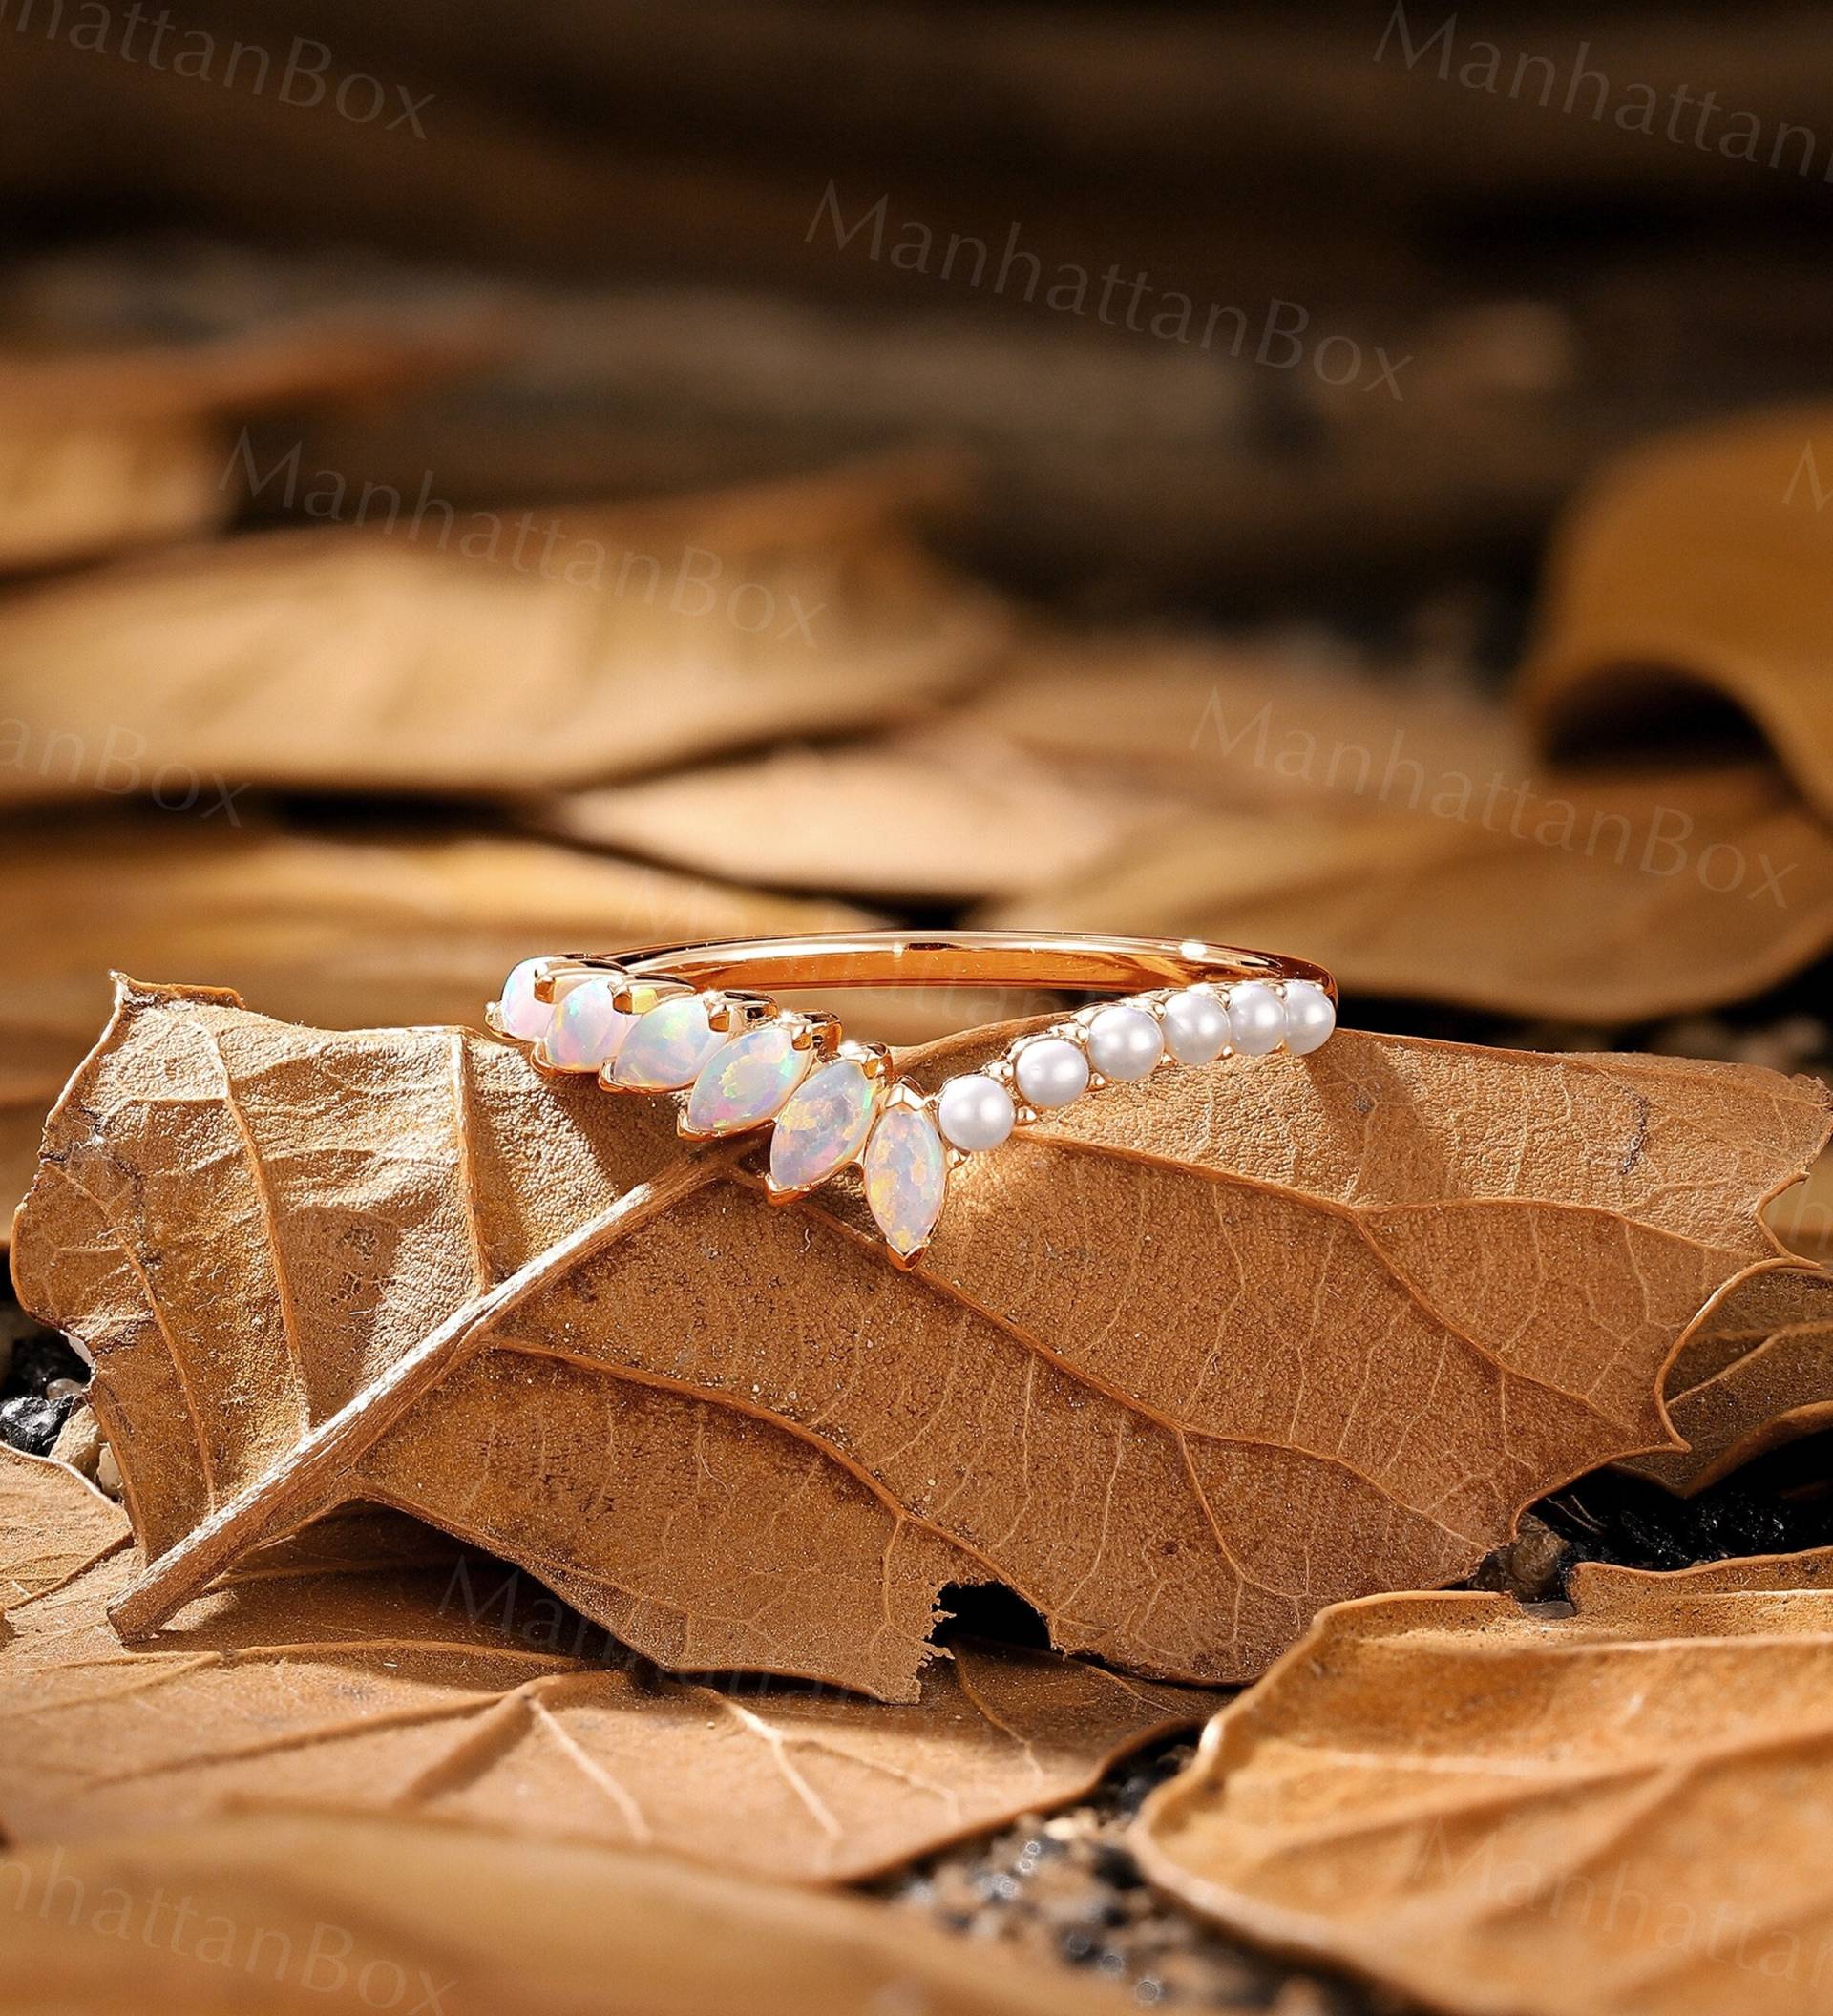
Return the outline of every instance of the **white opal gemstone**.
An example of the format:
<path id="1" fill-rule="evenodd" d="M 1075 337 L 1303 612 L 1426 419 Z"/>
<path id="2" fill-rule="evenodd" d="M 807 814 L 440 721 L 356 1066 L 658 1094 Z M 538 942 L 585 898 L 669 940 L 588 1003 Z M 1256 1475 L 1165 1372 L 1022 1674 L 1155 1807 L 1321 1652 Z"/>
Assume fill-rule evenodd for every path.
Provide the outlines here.
<path id="1" fill-rule="evenodd" d="M 732 1040 L 706 1064 L 694 1082 L 686 1106 L 686 1125 L 693 1134 L 725 1135 L 757 1125 L 778 1110 L 807 1075 L 815 1057 L 811 1043 L 798 1051 L 793 1041 L 801 1023 L 770 1022 Z"/>
<path id="2" fill-rule="evenodd" d="M 614 1057 L 638 1018 L 617 1011 L 612 998 L 624 982 L 622 976 L 587 978 L 566 989 L 554 1007 L 542 1041 L 542 1053 L 552 1065 L 565 1071 L 596 1071 Z"/>
<path id="3" fill-rule="evenodd" d="M 1094 1069 L 1109 1080 L 1124 1082 L 1137 1081 L 1148 1076 L 1164 1055 L 1164 1037 L 1157 1020 L 1147 1009 L 1121 1002 L 1103 1009 L 1091 1018 L 1087 1030 L 1088 1056 Z"/>
<path id="4" fill-rule="evenodd" d="M 1284 1004 L 1272 987 L 1259 982 L 1247 982 L 1231 989 L 1229 1007 L 1232 1046 L 1238 1053 L 1249 1056 L 1263 1056 L 1277 1048 L 1285 1036 L 1286 1022 Z"/>
<path id="5" fill-rule="evenodd" d="M 947 1176 L 945 1153 L 937 1126 L 920 1108 L 901 1103 L 887 1107 L 876 1120 L 864 1158 L 863 1172 L 868 1203 L 888 1244 L 901 1256 L 908 1257 L 926 1245 L 943 1206 Z"/>
<path id="6" fill-rule="evenodd" d="M 877 1087 L 857 1061 L 842 1058 L 821 1067 L 805 1080 L 777 1116 L 770 1143 L 769 1176 L 774 1189 L 796 1191 L 812 1187 L 854 1160 L 864 1147 L 877 1103 Z"/>
<path id="7" fill-rule="evenodd" d="M 546 1033 L 553 1011 L 552 1004 L 537 1000 L 534 989 L 544 960 L 532 957 L 517 964 L 505 979 L 497 1005 L 500 1023 L 507 1034 L 526 1041 L 535 1041 Z"/>
<path id="8" fill-rule="evenodd" d="M 1228 1040 L 1230 1028 L 1227 1011 L 1216 995 L 1207 988 L 1195 987 L 1171 995 L 1163 1005 L 1162 1023 L 1166 1044 L 1173 1058 L 1186 1064 L 1201 1064 L 1218 1056 Z"/>
<path id="9" fill-rule="evenodd" d="M 1088 1059 L 1078 1045 L 1064 1038 L 1043 1037 L 1023 1043 L 1014 1055 L 1014 1074 L 1021 1094 L 1027 1103 L 1043 1111 L 1065 1106 L 1085 1091 L 1090 1076 Z"/>
<path id="10" fill-rule="evenodd" d="M 1303 1055 L 1316 1051 L 1326 1041 L 1336 1027 L 1337 1014 L 1335 1005 L 1323 988 L 1310 981 L 1293 981 L 1285 985 L 1286 1043 L 1295 1054 Z"/>
<path id="11" fill-rule="evenodd" d="M 952 1145 L 963 1152 L 983 1152 L 999 1146 L 1012 1132 L 1016 1117 L 1012 1097 L 999 1081 L 984 1073 L 968 1073 L 946 1082 L 938 1099 L 937 1117 L 941 1133 Z"/>
<path id="12" fill-rule="evenodd" d="M 728 1041 L 727 1034 L 710 1027 L 707 998 L 699 993 L 685 993 L 664 999 L 643 1014 L 621 1046 L 610 1074 L 614 1083 L 643 1089 L 679 1089 L 693 1082 L 712 1057 Z"/>

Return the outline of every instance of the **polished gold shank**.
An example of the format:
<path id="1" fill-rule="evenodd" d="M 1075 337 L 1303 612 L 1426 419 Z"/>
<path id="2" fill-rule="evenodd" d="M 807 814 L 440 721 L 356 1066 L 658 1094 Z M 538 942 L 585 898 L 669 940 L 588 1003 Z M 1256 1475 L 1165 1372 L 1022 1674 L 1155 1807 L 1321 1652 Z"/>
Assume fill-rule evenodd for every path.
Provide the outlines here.
<path id="1" fill-rule="evenodd" d="M 674 978 L 699 988 L 751 987 L 765 990 L 991 985 L 1126 994 L 1207 982 L 1310 980 L 1337 998 L 1337 985 L 1327 970 L 1306 961 L 1207 941 L 1043 933 L 886 931 L 647 946 L 607 956 L 630 976 Z"/>

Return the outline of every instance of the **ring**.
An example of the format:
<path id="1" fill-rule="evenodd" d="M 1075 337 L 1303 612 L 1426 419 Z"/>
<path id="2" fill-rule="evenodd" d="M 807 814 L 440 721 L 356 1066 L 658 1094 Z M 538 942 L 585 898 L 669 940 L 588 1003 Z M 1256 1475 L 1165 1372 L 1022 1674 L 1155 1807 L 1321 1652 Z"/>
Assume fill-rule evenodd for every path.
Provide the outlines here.
<path id="1" fill-rule="evenodd" d="M 766 1190 L 774 1202 L 799 1198 L 856 1163 L 874 1219 L 896 1265 L 916 1265 L 943 1211 L 951 1171 L 1092 1091 L 1165 1070 L 1287 1050 L 1301 1057 L 1318 1048 L 1336 1028 L 1336 985 L 1328 972 L 1308 962 L 1199 941 L 1038 934 L 884 932 L 644 947 L 610 956 L 550 954 L 519 962 L 485 1014 L 493 1033 L 527 1047 L 536 1067 L 548 1075 L 592 1074 L 607 1092 L 677 1095 L 681 1135 L 699 1143 L 771 1126 Z M 884 1044 L 850 1040 L 832 1014 L 782 1010 L 769 990 L 990 984 L 1121 995 L 1018 1038 L 1000 1058 L 926 1094 L 899 1077 Z"/>

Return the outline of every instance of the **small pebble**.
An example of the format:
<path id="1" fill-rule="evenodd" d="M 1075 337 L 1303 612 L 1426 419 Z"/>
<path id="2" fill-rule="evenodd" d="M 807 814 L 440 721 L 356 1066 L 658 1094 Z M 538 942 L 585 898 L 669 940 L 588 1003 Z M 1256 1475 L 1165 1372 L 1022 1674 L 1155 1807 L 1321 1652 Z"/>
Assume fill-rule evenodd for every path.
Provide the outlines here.
<path id="1" fill-rule="evenodd" d="M 0 1440 L 28 1455 L 50 1456 L 64 1418 L 73 1404 L 68 1398 L 53 1399 L 40 1396 L 25 1396 L 0 1401 Z"/>
<path id="2" fill-rule="evenodd" d="M 93 1411 L 86 1404 L 72 1407 L 59 1431 L 50 1453 L 54 1460 L 63 1462 L 92 1480 L 95 1480 L 105 1444 Z"/>
<path id="3" fill-rule="evenodd" d="M 1524 1515 L 1517 1537 L 1486 1557 L 1471 1579 L 1474 1587 L 1509 1595 L 1522 1604 L 1539 1603 L 1558 1595 L 1563 1586 L 1564 1571 L 1574 1556 L 1573 1545 L 1532 1514 Z"/>

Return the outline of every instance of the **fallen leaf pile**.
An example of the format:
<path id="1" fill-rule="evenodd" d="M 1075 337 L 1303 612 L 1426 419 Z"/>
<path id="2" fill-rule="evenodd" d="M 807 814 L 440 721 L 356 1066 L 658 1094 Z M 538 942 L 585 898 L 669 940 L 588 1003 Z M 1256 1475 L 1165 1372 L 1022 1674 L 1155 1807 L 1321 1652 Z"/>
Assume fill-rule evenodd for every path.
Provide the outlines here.
<path id="1" fill-rule="evenodd" d="M 665 1102 L 608 1101 L 589 1084 L 544 1082 L 515 1048 L 452 1029 L 327 1035 L 251 1016 L 228 995 L 125 986 L 110 1029 L 54 1113 L 13 1253 L 22 1300 L 95 1356 L 95 1400 L 150 1568 L 115 1612 L 129 1632 L 156 1625 L 254 1545 L 351 1499 L 397 1505 L 520 1564 L 660 1666 L 793 1673 L 914 1701 L 938 1597 L 949 1583 L 1006 1582 L 1043 1614 L 1056 1645 L 1161 1678 L 1249 1679 L 1332 1600 L 1465 1575 L 1530 1501 L 1588 1468 L 1670 1439 L 1657 1394 L 1665 1364 L 1711 1298 L 1779 1253 L 1759 1213 L 1823 1143 L 1828 1099 L 1817 1082 L 1653 1057 L 1565 1059 L 1344 1034 L 1312 1059 L 1230 1064 L 1106 1092 L 964 1171 L 922 1272 L 893 1270 L 849 1190 L 771 1208 L 737 1142 L 688 1155 Z M 955 1038 L 909 1060 L 921 1083 L 1000 1048 L 1010 1029 Z"/>
<path id="2" fill-rule="evenodd" d="M 1584 1564 L 1572 1576 L 1573 1606 L 1535 1613 L 1495 1595 L 1423 1595 L 1373 1599 L 1329 1611 L 1266 1679 L 1211 1724 L 1197 1764 L 1148 1802 L 1135 1839 L 1149 1875 L 1196 1909 L 1257 1942 L 1359 1972 L 1442 2010 L 1541 2016 L 1638 2016 L 1652 2010 L 1800 2016 L 1824 2009 L 1833 1923 L 1825 1879 L 1833 1808 L 1833 1738 L 1824 1683 L 1833 1659 L 1833 1551 L 1656 1575 Z"/>
<path id="3" fill-rule="evenodd" d="M 266 408 L 286 408 L 395 386 L 471 363 L 499 346 L 503 331 L 476 315 L 439 326 L 397 326 L 327 318 L 181 346 L 137 346 L 74 355 L 47 342 L 16 345 L 0 352 L 0 571 L 44 567 L 206 532 L 228 519 L 239 499 L 229 480 L 236 460 L 237 424 Z"/>
<path id="4" fill-rule="evenodd" d="M 1103 1991 L 998 1956 L 998 1871 L 930 1886 L 984 1938 L 950 1943 L 881 1902 L 830 1896 L 1008 1824 L 1028 1865 L 1046 1813 L 1213 1713 L 1201 1752 L 1131 1829 L 1156 1904 L 1252 1945 L 1254 1994 L 1277 1951 L 1466 2016 L 1806 2016 L 1833 1990 L 1825 1885 L 1829 1551 L 1659 1577 L 1584 1564 L 1557 1601 L 1435 1591 L 1464 1581 L 1558 1595 L 1566 1528 L 1532 1585 L 1506 1573 L 1525 1511 L 1609 1488 L 1706 1522 L 1736 1472 L 1833 1424 L 1829 1092 L 1649 1026 L 1788 986 L 1833 950 L 1833 716 L 1825 628 L 1833 412 L 1812 408 L 1664 441 L 1606 470 L 1561 533 L 1532 651 L 1506 692 L 1453 608 L 1380 647 L 1318 631 L 1092 630 L 1024 609 L 938 556 L 961 492 L 953 463 L 890 459 L 725 493 L 617 502 L 587 449 L 550 506 L 357 476 L 412 462 L 401 389 L 503 354 L 539 388 L 528 327 L 499 309 L 289 313 L 100 342 L 27 329 L 0 293 L 0 821 L 11 903 L 0 994 L 0 1221 L 22 1306 L 91 1357 L 86 1471 L 0 1448 L 0 1838 L 19 1908 L 0 1912 L 8 2006 L 165 2012 L 449 2006 L 984 2016 L 1106 2007 Z M 853 1177 L 772 1208 L 750 1142 L 684 1146 L 667 1101 L 611 1101 L 477 1031 L 500 976 L 532 951 L 904 922 L 1201 935 L 1302 954 L 1417 1027 L 1624 1053 L 1560 1055 L 1345 1030 L 1311 1058 L 1235 1059 L 1099 1092 L 960 1169 L 921 1270 L 892 1268 Z M 986 1060 L 1058 1001 L 971 988 L 845 1003 L 926 1088 Z M 1794 1065 L 1833 1055 L 1818 999 L 1784 998 Z M 1047 1650 L 986 1634 L 1028 1605 Z M 142 1922 L 171 1895 L 193 1908 L 168 1939 Z M 1110 1876 L 1139 1885 L 1108 1807 Z"/>
<path id="5" fill-rule="evenodd" d="M 655 1671 L 503 1563 L 462 1553 L 424 1528 L 378 1513 L 330 1521 L 250 1561 L 143 1647 L 123 1647 L 104 1611 L 136 1572 L 125 1517 L 62 1467 L 0 1449 L 0 1584 L 10 1633 L 0 1640 L 0 1806 L 15 1841 L 94 1838 L 253 1808 L 441 1820 L 478 1835 L 660 1850 L 760 1878 L 853 1880 L 1036 1807 L 1084 1793 L 1118 1754 L 1204 1717 L 1216 1697 L 1139 1681 L 1054 1655 L 964 1643 L 931 1674 L 920 1705 L 894 1710 L 818 1687 L 677 1681 Z"/>
<path id="6" fill-rule="evenodd" d="M 774 887 L 816 886 L 806 872 L 759 872 L 774 830 L 793 857 L 802 805 L 787 803 L 691 875 L 506 831 L 503 804 L 819 727 L 831 735 L 919 713 L 977 678 L 1005 635 L 1001 606 L 929 561 L 900 522 L 922 484 L 900 470 L 640 507 L 386 522 L 378 506 L 344 524 L 164 551 L 22 588 L 0 601 L 0 802 L 18 806 L 6 835 L 19 904 L 12 956 L 0 982 L 0 1217 L 24 1191 L 43 1118 L 106 1014 L 108 970 L 126 966 L 239 985 L 278 1012 L 329 1023 L 475 1020 L 502 973 L 534 944 L 587 944 L 845 927 L 864 913 L 831 896 L 797 903 Z M 273 804 L 278 790 L 494 799 L 483 817 L 301 827 Z M 894 1005 L 876 1013 L 874 1034 L 905 1039 L 938 1029 Z M 329 355 L 348 381 L 378 363 L 345 346 Z M 264 388 L 254 360 L 230 377 L 251 396 Z M 1007 839 L 1037 793 L 1004 813 Z"/>
<path id="7" fill-rule="evenodd" d="M 1480 777 L 1463 770 L 1438 784 L 1442 811 L 1404 804 L 1350 818 L 1306 810 L 1278 819 L 1262 810 L 1196 812 L 1155 833 L 1150 849 L 1126 850 L 1065 890 L 1030 894 L 988 908 L 987 924 L 1077 930 L 1125 916 L 1146 931 L 1310 947 L 1350 988 L 1441 998 L 1470 1007 L 1617 1024 L 1699 1007 L 1782 981 L 1833 945 L 1833 834 L 1815 822 L 1773 771 L 1748 765 L 1682 776 Z M 1711 875 L 1737 879 L 1719 892 L 1699 878 L 1709 857 Z"/>
<path id="8" fill-rule="evenodd" d="M 1001 639 L 992 600 L 956 588 L 891 528 L 884 491 L 865 480 L 599 514 L 466 514 L 482 527 L 373 517 L 342 527 L 248 536 L 206 550 L 176 550 L 51 583 L 0 605 L 0 690 L 39 737 L 0 778 L 7 797 L 75 799 L 126 787 L 175 796 L 194 778 L 262 788 L 511 795 L 628 773 L 817 725 L 830 734 L 916 711 L 969 680 Z"/>
<path id="9" fill-rule="evenodd" d="M 1151 777 L 1178 809 L 1148 839 L 1122 835 L 1105 860 L 997 900 L 985 921 L 1074 929 L 1127 927 L 1306 946 L 1352 989 L 1614 1025 L 1737 999 L 1785 979 L 1833 948 L 1833 711 L 1828 711 L 1823 586 L 1833 534 L 1833 421 L 1815 410 L 1683 438 L 1625 461 L 1574 514 L 1554 555 L 1542 638 L 1510 713 L 1423 684 L 1242 653 L 1071 647 L 987 696 L 979 711 L 1060 761 Z M 1690 741 L 1680 734 L 1703 692 L 1719 696 Z M 1124 662 L 1128 704 L 1114 704 Z"/>

